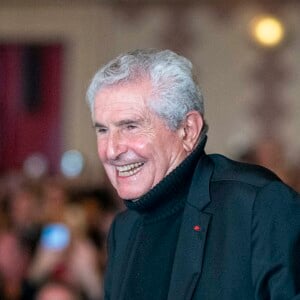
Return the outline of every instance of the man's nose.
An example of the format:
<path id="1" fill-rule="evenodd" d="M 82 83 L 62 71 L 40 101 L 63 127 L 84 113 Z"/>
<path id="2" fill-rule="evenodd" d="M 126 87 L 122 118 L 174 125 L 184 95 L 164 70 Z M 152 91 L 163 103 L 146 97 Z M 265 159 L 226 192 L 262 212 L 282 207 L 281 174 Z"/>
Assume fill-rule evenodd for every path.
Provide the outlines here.
<path id="1" fill-rule="evenodd" d="M 107 146 L 106 147 L 106 151 L 107 159 L 111 160 L 115 160 L 119 158 L 121 155 L 127 151 L 127 147 L 125 142 L 123 138 L 121 136 L 119 132 L 110 132 L 108 136 Z"/>

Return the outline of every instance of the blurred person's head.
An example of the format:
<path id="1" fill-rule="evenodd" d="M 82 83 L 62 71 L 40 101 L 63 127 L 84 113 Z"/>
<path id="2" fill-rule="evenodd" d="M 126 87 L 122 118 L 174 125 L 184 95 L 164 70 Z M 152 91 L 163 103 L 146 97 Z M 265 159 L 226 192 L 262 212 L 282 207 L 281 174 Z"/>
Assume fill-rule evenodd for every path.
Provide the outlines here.
<path id="1" fill-rule="evenodd" d="M 63 282 L 57 282 L 53 281 L 55 282 L 49 282 L 42 286 L 39 291 L 38 291 L 35 299 L 38 300 L 81 300 L 80 294 L 71 286 Z"/>
<path id="2" fill-rule="evenodd" d="M 18 229 L 24 230 L 34 224 L 38 223 L 39 219 L 40 210 L 40 206 L 42 195 L 40 186 L 36 184 L 24 183 L 12 194 L 10 202 L 10 214 L 13 226 Z"/>
<path id="3" fill-rule="evenodd" d="M 64 220 L 64 222 L 68 227 L 71 231 L 73 237 L 82 237 L 86 235 L 87 227 L 87 216 L 84 209 L 82 204 L 74 203 L 65 205 Z"/>
<path id="4" fill-rule="evenodd" d="M 59 222 L 63 220 L 64 216 L 64 212 L 66 203 L 68 202 L 69 198 L 68 192 L 63 182 L 58 179 L 54 178 L 50 178 L 44 182 L 43 187 L 43 194 L 42 213 L 44 217 L 44 221 L 48 223 L 55 222 Z"/>
<path id="5" fill-rule="evenodd" d="M 19 282 L 25 275 L 26 269 L 28 265 L 29 257 L 28 253 L 24 249 L 20 241 L 14 232 L 10 231 L 2 231 L 0 234 L 0 273 L 2 278 L 6 281 Z"/>
<path id="6" fill-rule="evenodd" d="M 11 213 L 12 199 L 24 184 L 26 180 L 21 172 L 13 171 L 8 171 L 3 174 L 0 178 L 0 228 L 10 228 L 14 222 Z"/>
<path id="7" fill-rule="evenodd" d="M 284 160 L 284 151 L 283 146 L 280 142 L 280 141 L 274 138 L 262 138 L 256 143 L 255 148 L 255 159 L 257 163 L 271 169 L 279 167 L 283 164 Z"/>
<path id="8" fill-rule="evenodd" d="M 271 170 L 285 182 L 289 182 L 289 175 L 290 177 L 289 171 L 287 167 L 286 160 L 286 155 L 284 147 L 280 140 L 274 137 L 263 137 L 255 144 L 254 157 L 254 163 L 265 167 Z"/>

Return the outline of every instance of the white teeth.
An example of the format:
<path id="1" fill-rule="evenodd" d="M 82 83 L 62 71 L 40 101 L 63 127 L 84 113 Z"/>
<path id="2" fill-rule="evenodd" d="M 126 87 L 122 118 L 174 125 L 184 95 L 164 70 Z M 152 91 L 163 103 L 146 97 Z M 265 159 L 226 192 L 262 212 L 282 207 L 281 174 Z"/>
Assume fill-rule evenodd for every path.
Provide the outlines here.
<path id="1" fill-rule="evenodd" d="M 138 162 L 136 163 L 130 164 L 116 167 L 118 171 L 122 172 L 131 170 L 132 169 L 136 168 L 142 165 L 143 163 L 140 162 L 139 164 Z"/>
<path id="2" fill-rule="evenodd" d="M 138 163 L 127 164 L 129 165 L 117 166 L 116 169 L 118 170 L 119 174 L 119 176 L 126 177 L 126 176 L 130 176 L 138 172 L 140 168 L 143 164 L 142 162 L 136 162 Z"/>

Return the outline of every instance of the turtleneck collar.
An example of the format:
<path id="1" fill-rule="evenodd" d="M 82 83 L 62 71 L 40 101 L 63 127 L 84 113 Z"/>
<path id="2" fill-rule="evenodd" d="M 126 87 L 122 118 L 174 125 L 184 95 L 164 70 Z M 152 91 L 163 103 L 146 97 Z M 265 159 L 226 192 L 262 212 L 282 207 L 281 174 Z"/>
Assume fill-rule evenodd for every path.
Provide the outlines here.
<path id="1" fill-rule="evenodd" d="M 205 136 L 193 152 L 189 155 L 170 173 L 161 181 L 143 196 L 137 200 L 125 200 L 125 204 L 128 209 L 134 210 L 142 214 L 146 214 L 151 212 L 151 215 L 155 215 L 161 213 L 162 211 L 170 213 L 174 210 L 176 211 L 177 207 L 181 205 L 187 194 L 193 173 L 197 162 L 204 153 L 204 148 L 206 143 L 207 137 Z"/>

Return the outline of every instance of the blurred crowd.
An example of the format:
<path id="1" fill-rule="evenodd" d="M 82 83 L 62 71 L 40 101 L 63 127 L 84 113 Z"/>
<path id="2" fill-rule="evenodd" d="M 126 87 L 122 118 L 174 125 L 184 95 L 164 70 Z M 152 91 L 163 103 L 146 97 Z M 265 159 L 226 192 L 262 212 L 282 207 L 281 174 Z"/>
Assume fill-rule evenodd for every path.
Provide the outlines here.
<path id="1" fill-rule="evenodd" d="M 118 202 L 111 194 L 109 190 L 98 188 L 87 188 L 70 186 L 64 180 L 52 177 L 40 179 L 29 179 L 20 174 L 11 174 L 0 177 L 0 300 L 7 300 L 101 300 L 103 295 L 102 285 L 106 259 L 106 237 L 113 218 L 119 209 Z"/>
<path id="2" fill-rule="evenodd" d="M 100 188 L 88 188 L 70 184 L 62 178 L 51 177 L 36 179 L 30 179 L 21 174 L 7 174 L 0 177 L 0 300 L 7 300 L 99 300 L 103 299 L 103 278 L 106 262 L 106 239 L 110 225 L 115 215 L 122 207 L 121 203 L 108 189 Z M 295 161 L 291 164 L 287 162 L 283 146 L 275 140 L 264 139 L 241 154 L 238 160 L 257 164 L 267 167 L 277 174 L 280 178 L 295 189 L 300 191 L 300 164 Z"/>

